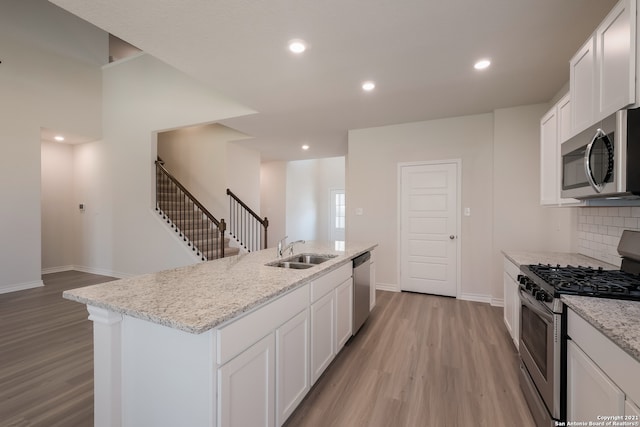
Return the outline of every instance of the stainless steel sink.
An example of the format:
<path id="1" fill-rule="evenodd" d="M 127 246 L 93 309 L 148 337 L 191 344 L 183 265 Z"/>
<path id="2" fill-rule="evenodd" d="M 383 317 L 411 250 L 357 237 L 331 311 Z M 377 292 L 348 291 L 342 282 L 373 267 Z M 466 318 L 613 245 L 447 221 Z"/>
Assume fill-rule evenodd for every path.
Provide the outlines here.
<path id="1" fill-rule="evenodd" d="M 330 255 L 308 254 L 302 254 L 286 259 L 285 261 L 305 263 L 308 264 L 320 264 L 329 260 L 336 257 L 338 255 Z"/>
<path id="2" fill-rule="evenodd" d="M 266 264 L 267 266 L 271 266 L 283 268 L 298 269 L 304 269 L 313 267 L 315 265 L 320 264 L 338 256 L 336 255 L 310 254 L 300 254 L 285 259 L 272 262 Z"/>
<path id="3" fill-rule="evenodd" d="M 305 269 L 313 267 L 315 265 L 311 264 L 294 262 L 284 261 L 280 261 L 278 262 L 274 262 L 266 264 L 267 266 L 271 266 L 283 268 L 294 269 Z"/>

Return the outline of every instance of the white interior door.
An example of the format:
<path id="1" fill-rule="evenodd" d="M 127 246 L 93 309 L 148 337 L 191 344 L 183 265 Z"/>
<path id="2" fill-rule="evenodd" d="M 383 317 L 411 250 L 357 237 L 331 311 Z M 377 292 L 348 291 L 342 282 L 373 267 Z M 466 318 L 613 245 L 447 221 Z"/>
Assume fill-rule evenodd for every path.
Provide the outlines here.
<path id="1" fill-rule="evenodd" d="M 458 212 L 457 199 L 458 162 L 401 166 L 400 201 L 400 285 L 402 290 L 424 293 L 451 296 L 457 296 Z"/>

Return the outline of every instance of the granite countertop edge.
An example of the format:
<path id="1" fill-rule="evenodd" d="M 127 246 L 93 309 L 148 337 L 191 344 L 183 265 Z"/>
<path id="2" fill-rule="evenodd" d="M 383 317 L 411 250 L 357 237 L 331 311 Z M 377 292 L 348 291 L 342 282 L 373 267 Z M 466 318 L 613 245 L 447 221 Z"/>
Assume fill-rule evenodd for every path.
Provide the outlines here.
<path id="1" fill-rule="evenodd" d="M 513 263 L 519 267 L 523 265 L 536 264 L 549 264 L 554 265 L 559 264 L 563 266 L 569 265 L 578 266 L 583 266 L 597 268 L 601 267 L 605 270 L 618 270 L 620 267 L 582 254 L 567 252 L 524 251 L 502 250 L 502 254 Z"/>
<path id="2" fill-rule="evenodd" d="M 638 319 L 640 319 L 640 302 L 571 295 L 562 295 L 561 299 L 565 305 L 571 308 L 586 321 L 640 363 L 640 325 Z"/>
<path id="3" fill-rule="evenodd" d="M 294 254 L 305 253 L 329 254 L 338 256 L 308 269 L 294 270 L 265 266 L 266 263 L 276 260 L 275 249 L 268 249 L 251 253 L 159 272 L 146 274 L 96 285 L 64 291 L 63 297 L 69 300 L 114 312 L 193 334 L 201 334 L 256 309 L 265 304 L 348 263 L 353 259 L 375 248 L 378 244 L 368 243 L 347 244 L 346 250 L 332 250 L 330 245 L 316 242 L 309 242 L 309 244 L 297 246 Z M 255 283 L 255 296 L 243 294 L 240 302 L 224 300 L 220 305 L 230 308 L 202 307 L 202 315 L 195 315 L 196 319 L 185 320 L 181 314 L 190 309 L 184 306 L 190 302 L 188 297 L 176 304 L 172 301 L 162 301 L 166 297 L 162 295 L 162 287 L 168 282 L 174 283 L 182 277 L 187 281 L 199 270 L 206 269 L 206 274 L 221 273 L 231 270 L 236 272 L 228 281 L 220 280 L 215 284 L 194 285 L 199 287 L 195 293 L 215 300 L 215 293 L 220 291 L 222 296 L 233 298 L 233 282 L 242 273 L 242 268 L 246 268 L 247 273 L 253 273 L 258 279 L 263 278 L 265 283 Z M 156 293 L 150 307 L 144 307 L 145 292 Z M 203 280 L 201 274 L 192 281 Z M 251 293 L 252 288 L 248 288 L 246 293 Z M 171 309 L 177 314 L 172 314 Z"/>

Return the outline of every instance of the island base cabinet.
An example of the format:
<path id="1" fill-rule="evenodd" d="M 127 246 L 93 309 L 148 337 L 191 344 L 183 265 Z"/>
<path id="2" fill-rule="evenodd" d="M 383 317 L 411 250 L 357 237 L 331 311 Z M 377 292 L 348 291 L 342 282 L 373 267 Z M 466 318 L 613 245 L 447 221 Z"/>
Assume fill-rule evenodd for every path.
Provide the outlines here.
<path id="1" fill-rule="evenodd" d="M 306 309 L 280 327 L 276 332 L 277 376 L 277 415 L 276 424 L 279 426 L 283 424 L 302 400 L 310 388 L 309 376 L 309 310 Z"/>
<path id="2" fill-rule="evenodd" d="M 572 341 L 568 339 L 567 346 L 567 421 L 599 421 L 598 416 L 609 415 L 623 415 L 625 410 L 625 395 L 591 359 Z"/>
<path id="3" fill-rule="evenodd" d="M 271 333 L 248 349 L 218 369 L 218 427 L 244 427 L 251 426 L 270 427 L 275 425 L 275 335 Z"/>
<path id="4" fill-rule="evenodd" d="M 346 343 L 352 336 L 353 316 L 353 279 L 349 277 L 349 279 L 336 288 L 336 336 L 337 340 L 336 345 L 336 354 L 339 353 Z"/>
<path id="5" fill-rule="evenodd" d="M 316 302 L 311 305 L 311 363 L 312 383 L 315 383 L 320 376 L 329 365 L 335 356 L 335 317 L 336 319 L 335 311 L 336 301 L 334 292 L 330 292 Z"/>
<path id="6" fill-rule="evenodd" d="M 212 362 L 215 351 L 215 341 L 212 333 L 193 334 L 124 315 L 120 324 L 121 336 L 119 343 L 121 348 L 113 348 L 118 342 L 112 342 L 111 351 L 102 351 L 100 357 L 104 357 L 105 353 L 122 358 L 118 375 L 122 382 L 122 414 L 107 421 L 101 415 L 96 414 L 95 426 L 114 427 L 118 426 L 129 427 L 149 426 L 162 427 L 188 426 L 193 427 L 211 427 L 215 421 L 215 396 L 214 392 L 216 369 Z M 95 371 L 98 376 L 104 369 L 96 358 Z M 100 397 L 96 394 L 96 404 L 100 406 Z"/>

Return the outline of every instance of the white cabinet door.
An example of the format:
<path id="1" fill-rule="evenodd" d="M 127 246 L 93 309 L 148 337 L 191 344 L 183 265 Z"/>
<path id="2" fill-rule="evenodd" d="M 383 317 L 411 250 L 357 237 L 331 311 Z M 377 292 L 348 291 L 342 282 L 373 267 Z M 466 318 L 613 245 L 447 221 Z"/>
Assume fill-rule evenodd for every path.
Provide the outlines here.
<path id="1" fill-rule="evenodd" d="M 561 144 L 569 139 L 573 136 L 571 125 L 571 101 L 570 94 L 566 93 L 556 104 L 557 110 L 558 144 L 558 157 L 559 159 L 561 154 L 560 149 Z"/>
<path id="2" fill-rule="evenodd" d="M 541 120 L 540 129 L 540 151 L 541 155 L 540 162 L 541 167 L 540 182 L 540 203 L 543 205 L 558 205 L 559 186 L 558 171 L 558 133 L 556 107 L 554 106 L 550 111 L 545 114 Z"/>
<path id="3" fill-rule="evenodd" d="M 635 102 L 636 91 L 635 87 L 636 49 L 635 37 L 636 33 L 636 0 L 620 0 L 596 30 L 596 38 L 597 42 L 596 49 L 599 93 L 598 100 L 598 108 L 596 112 L 596 120 L 601 120 L 618 110 Z"/>
<path id="4" fill-rule="evenodd" d="M 350 278 L 336 288 L 335 292 L 336 296 L 336 355 L 343 348 L 345 344 L 352 335 L 353 313 L 353 279 Z"/>
<path id="5" fill-rule="evenodd" d="M 275 357 L 275 334 L 271 333 L 218 369 L 218 427 L 271 426 L 275 426 Z"/>
<path id="6" fill-rule="evenodd" d="M 376 299 L 376 274 L 375 265 L 376 267 L 375 258 L 375 252 L 373 249 L 371 252 L 370 275 L 370 312 L 375 307 Z"/>
<path id="7" fill-rule="evenodd" d="M 591 37 L 574 56 L 570 61 L 570 96 L 572 105 L 571 112 L 572 119 L 571 124 L 572 133 L 576 134 L 593 124 L 595 120 L 596 91 L 595 43 L 595 37 Z"/>
<path id="8" fill-rule="evenodd" d="M 567 420 L 572 421 L 598 421 L 598 416 L 609 415 L 623 415 L 625 408 L 625 395 L 593 361 L 571 340 L 567 341 Z"/>
<path id="9" fill-rule="evenodd" d="M 504 312 L 503 314 L 505 326 L 506 326 L 509 333 L 512 338 L 514 337 L 514 325 L 513 323 L 515 307 L 513 303 L 514 298 L 513 296 L 514 290 L 513 281 L 509 275 L 504 271 Z"/>
<path id="10" fill-rule="evenodd" d="M 624 415 L 627 417 L 627 421 L 634 422 L 639 422 L 640 420 L 640 408 L 632 402 L 631 401 L 627 399 L 625 402 L 625 411 Z"/>
<path id="11" fill-rule="evenodd" d="M 504 290 L 504 310 L 503 314 L 505 324 L 516 348 L 519 348 L 519 335 L 520 313 L 519 285 L 517 281 L 517 277 L 520 272 L 519 267 L 506 258 L 504 260 L 504 272 L 503 276 Z"/>
<path id="12" fill-rule="evenodd" d="M 335 355 L 335 329 L 335 292 L 330 292 L 318 301 L 311 305 L 311 362 L 312 384 L 315 383 L 320 376 L 332 361 Z"/>
<path id="13" fill-rule="evenodd" d="M 309 310 L 306 309 L 300 313 L 276 330 L 277 378 L 276 386 L 277 392 L 277 426 L 282 425 L 302 400 L 310 388 L 309 355 Z"/>

